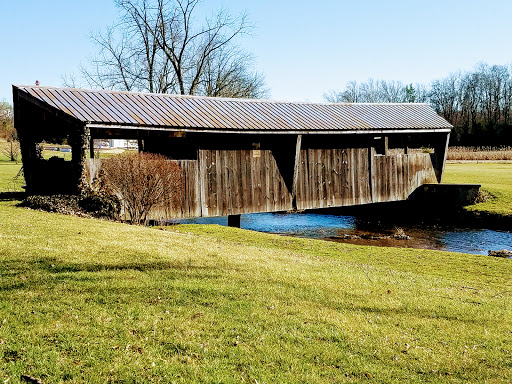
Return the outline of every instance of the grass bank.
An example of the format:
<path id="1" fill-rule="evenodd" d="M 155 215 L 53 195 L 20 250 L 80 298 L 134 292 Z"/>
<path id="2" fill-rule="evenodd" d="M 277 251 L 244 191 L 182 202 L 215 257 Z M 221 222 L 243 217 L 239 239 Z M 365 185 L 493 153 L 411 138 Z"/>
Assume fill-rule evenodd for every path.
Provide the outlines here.
<path id="1" fill-rule="evenodd" d="M 466 163 L 462 164 L 447 164 L 443 178 L 443 182 L 448 183 L 468 183 L 481 184 L 482 190 L 490 194 L 493 197 L 487 201 L 466 207 L 466 211 L 490 215 L 496 215 L 512 217 L 512 164 L 490 163 Z"/>
<path id="2" fill-rule="evenodd" d="M 46 383 L 73 382 L 106 383 L 189 382 L 316 383 L 349 382 L 409 383 L 430 382 L 507 382 L 512 375 L 512 264 L 510 260 L 435 251 L 362 247 L 313 240 L 290 238 L 216 226 L 178 226 L 162 230 L 28 210 L 5 201 L 0 204 L 0 380 L 16 384 L 23 373 L 40 378 Z"/>

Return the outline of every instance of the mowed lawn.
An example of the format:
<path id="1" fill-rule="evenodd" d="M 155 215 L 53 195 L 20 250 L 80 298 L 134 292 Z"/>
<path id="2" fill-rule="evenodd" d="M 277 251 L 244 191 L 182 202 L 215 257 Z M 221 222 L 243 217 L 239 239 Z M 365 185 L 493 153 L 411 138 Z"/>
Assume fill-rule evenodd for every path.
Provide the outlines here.
<path id="1" fill-rule="evenodd" d="M 41 212 L 16 207 L 15 201 L 0 201 L 0 381 L 19 384 L 22 373 L 37 377 L 45 383 L 116 383 L 176 382 L 235 383 L 430 382 L 469 382 L 508 383 L 512 373 L 512 260 L 434 251 L 353 246 L 315 240 L 297 239 L 216 226 L 180 226 L 157 229 Z M 512 164 L 447 164 L 446 182 L 480 183 L 497 198 L 498 206 L 478 205 L 471 208 L 507 213 Z M 21 166 L 0 161 L 0 191 Z"/>
<path id="2" fill-rule="evenodd" d="M 15 202 L 5 201 L 0 203 L 0 381 L 18 384 L 21 373 L 37 377 L 45 383 L 144 383 L 148 382 L 177 383 L 289 383 L 376 382 L 381 383 L 460 382 L 509 383 L 512 372 L 512 260 L 433 251 L 352 246 L 330 242 L 285 237 L 217 226 L 180 226 L 157 229 L 16 208 Z"/>
<path id="3" fill-rule="evenodd" d="M 486 202 L 481 203 L 465 208 L 471 211 L 502 215 L 512 215 L 512 163 L 462 163 L 460 164 L 447 164 L 443 180 L 444 183 L 470 183 L 481 184 L 483 190 L 491 194 L 493 198 Z"/>

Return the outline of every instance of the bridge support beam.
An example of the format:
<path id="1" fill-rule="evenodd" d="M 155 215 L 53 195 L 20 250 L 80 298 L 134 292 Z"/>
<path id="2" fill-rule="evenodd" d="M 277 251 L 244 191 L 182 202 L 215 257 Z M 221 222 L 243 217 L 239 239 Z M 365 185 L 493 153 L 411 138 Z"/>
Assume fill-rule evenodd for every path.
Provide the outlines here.
<path id="1" fill-rule="evenodd" d="M 240 228 L 241 226 L 241 215 L 239 214 L 237 215 L 228 215 L 228 225 L 229 227 L 233 227 Z"/>
<path id="2" fill-rule="evenodd" d="M 434 145 L 434 168 L 436 176 L 438 183 L 442 183 L 442 178 L 444 171 L 447 155 L 449 141 L 450 137 L 450 133 L 445 134 L 440 134 L 436 141 Z"/>

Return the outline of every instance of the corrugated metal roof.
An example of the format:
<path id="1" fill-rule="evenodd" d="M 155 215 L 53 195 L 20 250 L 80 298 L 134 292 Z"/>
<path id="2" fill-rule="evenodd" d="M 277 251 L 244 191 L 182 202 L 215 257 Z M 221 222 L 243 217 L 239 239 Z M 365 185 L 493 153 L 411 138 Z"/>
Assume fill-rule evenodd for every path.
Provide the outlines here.
<path id="1" fill-rule="evenodd" d="M 13 86 L 22 96 L 31 97 L 65 113 L 87 124 L 150 127 L 190 130 L 269 131 L 313 131 L 382 130 L 446 129 L 453 128 L 446 120 L 436 114 L 434 110 L 426 104 L 414 103 L 386 104 L 336 103 L 298 103 L 248 99 L 236 99 L 158 94 L 34 86 Z"/>

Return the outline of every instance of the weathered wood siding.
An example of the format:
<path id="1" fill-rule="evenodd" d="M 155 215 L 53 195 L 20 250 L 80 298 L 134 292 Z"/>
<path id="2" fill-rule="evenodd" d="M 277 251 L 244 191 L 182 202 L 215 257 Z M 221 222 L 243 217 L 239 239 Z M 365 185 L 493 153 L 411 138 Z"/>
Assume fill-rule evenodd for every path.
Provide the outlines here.
<path id="1" fill-rule="evenodd" d="M 301 151 L 300 164 L 297 191 L 297 209 L 301 210 L 360 204 L 364 204 L 370 201 L 370 194 L 368 172 L 368 150 L 364 148 L 355 148 L 351 149 L 310 149 Z"/>
<path id="2" fill-rule="evenodd" d="M 198 160 L 169 160 L 178 163 L 183 173 L 183 187 L 179 193 L 180 203 L 178 207 L 160 207 L 150 216 L 154 219 L 222 216 L 262 212 L 288 211 L 295 208 L 292 204 L 292 194 L 285 182 L 271 150 L 199 150 Z M 349 148 L 345 149 L 301 149 L 297 175 L 296 209 L 300 210 L 347 206 L 380 202 L 404 200 L 419 186 L 426 183 L 436 183 L 436 178 L 430 154 L 389 155 L 385 156 L 370 154 L 368 148 Z M 88 160 L 87 174 L 90 183 L 101 168 L 101 159 Z"/>
<path id="3" fill-rule="evenodd" d="M 382 156 L 375 155 L 369 156 L 368 148 L 350 148 L 348 149 L 310 149 L 301 151 L 299 175 L 297 187 L 297 206 L 298 210 L 346 206 L 371 203 L 404 200 L 418 187 L 425 183 L 436 183 L 436 178 L 431 159 L 429 154 L 394 155 Z"/>
<path id="4" fill-rule="evenodd" d="M 169 216 L 175 218 L 180 218 L 201 217 L 199 170 L 198 160 L 171 160 L 177 162 L 182 171 L 183 181 L 183 188 L 179 196 L 181 203 L 177 209 L 173 208 L 167 208 Z"/>
<path id="5" fill-rule="evenodd" d="M 428 183 L 437 183 L 436 177 L 430 154 L 426 153 L 420 153 L 416 154 L 379 156 L 373 156 L 372 171 L 372 202 L 384 202 L 404 200 L 417 188 L 423 184 Z"/>
<path id="6" fill-rule="evenodd" d="M 150 218 L 157 220 L 189 218 L 201 216 L 199 177 L 199 169 L 197 160 L 168 160 L 178 164 L 182 172 L 182 181 L 180 190 L 175 192 L 175 196 L 177 196 L 178 200 L 175 204 L 170 204 L 166 206 L 162 205 L 154 207 L 151 212 Z"/>
<path id="7" fill-rule="evenodd" d="M 292 201 L 291 194 L 286 185 L 274 158 L 271 150 L 200 150 L 199 154 L 201 185 L 201 207 L 203 216 L 220 216 L 249 213 L 283 211 L 292 209 Z"/>

